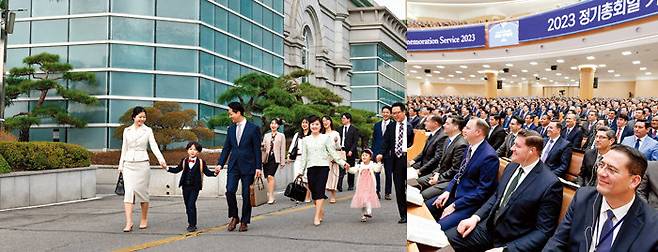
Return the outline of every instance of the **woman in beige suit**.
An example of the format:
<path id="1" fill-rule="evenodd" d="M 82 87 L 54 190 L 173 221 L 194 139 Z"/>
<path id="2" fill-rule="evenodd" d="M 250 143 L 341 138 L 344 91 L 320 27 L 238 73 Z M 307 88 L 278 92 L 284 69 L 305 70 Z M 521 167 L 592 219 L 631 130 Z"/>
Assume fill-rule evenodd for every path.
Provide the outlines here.
<path id="1" fill-rule="evenodd" d="M 166 168 L 166 163 L 164 158 L 159 149 L 154 137 L 152 129 L 144 125 L 146 118 L 146 110 L 142 107 L 137 106 L 133 109 L 132 116 L 134 124 L 124 129 L 121 155 L 119 163 L 119 171 L 123 173 L 125 193 L 124 198 L 124 206 L 126 221 L 126 225 L 123 231 L 130 232 L 133 226 L 132 213 L 133 207 L 135 203 L 140 202 L 141 208 L 141 219 L 139 229 L 145 229 L 148 225 L 148 217 L 149 198 L 148 191 L 150 176 L 150 170 L 149 159 L 146 148 L 150 145 L 151 150 L 157 158 L 161 167 Z"/>
<path id="2" fill-rule="evenodd" d="M 278 168 L 284 168 L 286 159 L 285 135 L 277 131 L 281 123 L 279 119 L 273 119 L 270 124 L 271 132 L 264 135 L 261 146 L 263 169 L 265 175 L 267 179 L 268 184 L 267 188 L 268 192 L 268 204 L 274 204 L 275 202 L 274 196 L 275 182 L 275 174 Z"/>

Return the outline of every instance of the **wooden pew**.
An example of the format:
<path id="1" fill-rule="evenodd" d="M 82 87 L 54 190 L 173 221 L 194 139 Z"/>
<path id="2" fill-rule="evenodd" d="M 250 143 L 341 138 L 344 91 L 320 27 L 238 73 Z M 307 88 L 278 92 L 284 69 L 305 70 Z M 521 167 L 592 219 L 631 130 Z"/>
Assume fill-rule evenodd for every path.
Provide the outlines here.
<path id="1" fill-rule="evenodd" d="M 564 184 L 563 191 L 563 195 L 562 206 L 560 212 L 559 219 L 560 223 L 563 219 L 576 192 L 577 188 L 570 185 Z"/>
<path id="2" fill-rule="evenodd" d="M 503 157 L 501 158 L 499 158 L 499 169 L 497 175 L 497 179 L 499 182 L 504 172 L 506 167 L 511 161 L 509 158 Z"/>
<path id="3" fill-rule="evenodd" d="M 414 142 L 412 146 L 411 147 L 407 149 L 407 157 L 408 161 L 412 160 L 413 159 L 422 152 L 424 146 L 427 140 L 427 135 L 426 135 L 424 130 L 414 130 Z"/>
<path id="4" fill-rule="evenodd" d="M 584 156 L 584 151 L 580 149 L 573 149 L 572 152 L 572 156 L 567 170 L 563 178 L 568 181 L 575 182 L 578 177 L 580 173 L 580 169 L 581 169 Z"/>

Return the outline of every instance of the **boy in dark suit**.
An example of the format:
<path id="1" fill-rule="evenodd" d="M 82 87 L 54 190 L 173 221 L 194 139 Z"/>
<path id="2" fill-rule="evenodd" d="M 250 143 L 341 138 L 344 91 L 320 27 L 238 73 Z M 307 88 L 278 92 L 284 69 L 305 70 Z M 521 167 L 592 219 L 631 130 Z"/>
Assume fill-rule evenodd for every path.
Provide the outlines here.
<path id="1" fill-rule="evenodd" d="M 216 177 L 215 173 L 209 169 L 203 160 L 196 156 L 201 152 L 202 146 L 198 143 L 193 141 L 188 143 L 186 147 L 188 155 L 188 158 L 183 158 L 175 168 L 168 167 L 166 171 L 173 173 L 183 172 L 179 183 L 179 187 L 182 187 L 184 201 L 186 208 L 186 212 L 188 220 L 187 232 L 193 232 L 197 230 L 196 223 L 197 223 L 196 202 L 203 183 L 203 173 L 207 176 Z"/>

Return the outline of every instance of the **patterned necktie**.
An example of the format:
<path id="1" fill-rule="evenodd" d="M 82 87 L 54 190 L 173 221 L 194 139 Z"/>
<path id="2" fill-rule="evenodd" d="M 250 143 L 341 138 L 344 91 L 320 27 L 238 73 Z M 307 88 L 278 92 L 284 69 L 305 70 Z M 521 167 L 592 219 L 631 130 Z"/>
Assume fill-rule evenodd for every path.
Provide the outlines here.
<path id="1" fill-rule="evenodd" d="M 402 123 L 398 122 L 399 129 L 398 130 L 398 134 L 395 147 L 395 153 L 398 158 L 402 156 L 403 151 L 402 148 L 403 142 L 404 126 Z"/>
<path id="2" fill-rule="evenodd" d="M 548 143 L 544 149 L 544 153 L 543 153 L 541 158 L 542 162 L 545 162 L 547 158 L 548 154 L 550 151 L 553 145 L 554 141 L 552 138 Z"/>
<path id="3" fill-rule="evenodd" d="M 468 165 L 470 161 L 472 152 L 472 146 L 469 146 L 467 152 L 467 153 L 463 160 L 459 170 L 455 177 L 457 184 L 459 184 L 460 180 L 463 175 L 465 171 L 465 169 Z"/>
<path id="4" fill-rule="evenodd" d="M 600 237 L 599 238 L 599 242 L 596 248 L 594 249 L 598 252 L 607 252 L 611 251 L 613 236 L 612 232 L 614 232 L 613 229 L 613 225 L 612 221 L 615 216 L 614 215 L 613 211 L 609 209 L 609 210 L 606 211 L 608 217 L 606 221 L 604 222 Z"/>

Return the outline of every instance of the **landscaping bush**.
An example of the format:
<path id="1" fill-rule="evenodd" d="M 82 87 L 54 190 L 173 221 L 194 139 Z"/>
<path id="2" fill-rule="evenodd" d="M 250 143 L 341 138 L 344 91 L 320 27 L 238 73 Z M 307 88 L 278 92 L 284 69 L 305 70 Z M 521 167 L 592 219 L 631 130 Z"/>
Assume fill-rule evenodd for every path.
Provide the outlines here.
<path id="1" fill-rule="evenodd" d="M 11 164 L 14 171 L 25 170 L 39 170 L 84 167 L 90 166 L 92 153 L 80 146 L 71 144 L 51 142 L 0 142 L 0 154 L 4 157 L 7 162 Z"/>
<path id="2" fill-rule="evenodd" d="M 12 171 L 11 168 L 8 163 L 1 154 L 0 157 L 0 174 L 7 173 L 8 173 Z"/>

